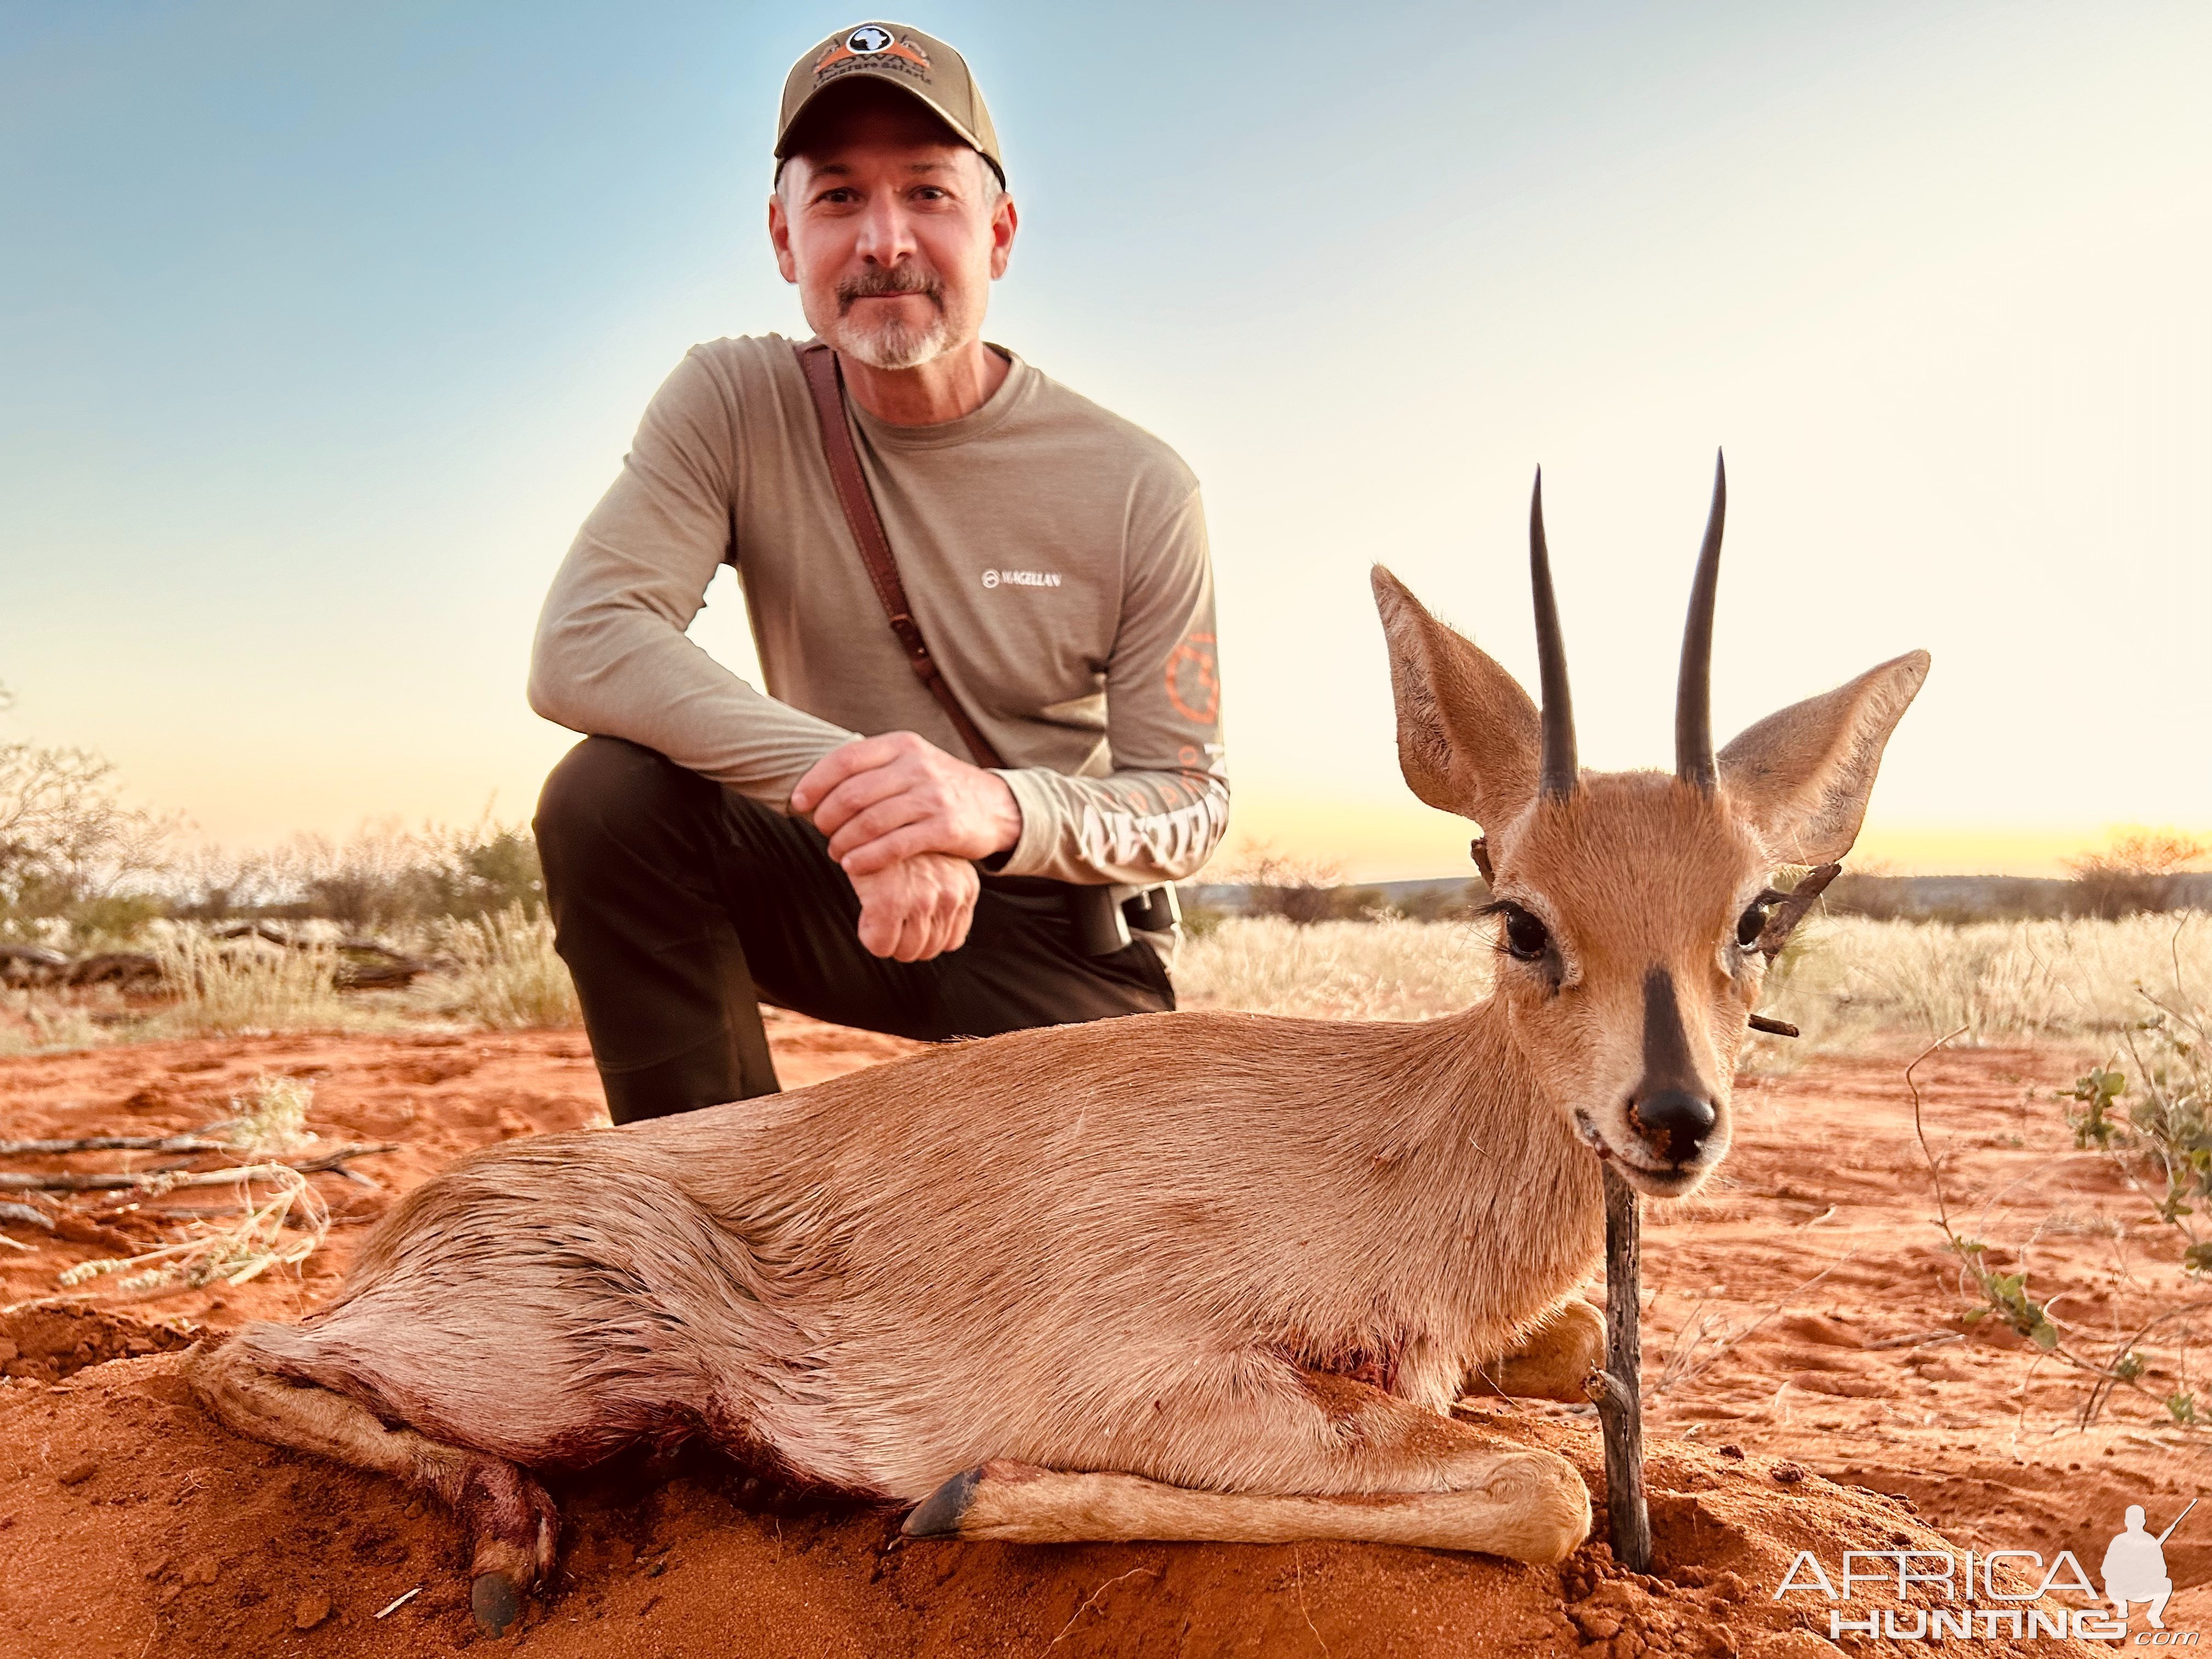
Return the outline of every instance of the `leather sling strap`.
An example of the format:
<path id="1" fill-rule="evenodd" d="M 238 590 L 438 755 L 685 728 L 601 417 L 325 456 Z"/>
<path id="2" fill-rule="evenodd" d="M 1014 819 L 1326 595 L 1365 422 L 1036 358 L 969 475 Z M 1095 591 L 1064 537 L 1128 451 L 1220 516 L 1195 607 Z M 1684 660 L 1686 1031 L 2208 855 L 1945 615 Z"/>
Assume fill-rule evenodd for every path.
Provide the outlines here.
<path id="1" fill-rule="evenodd" d="M 936 665 L 912 612 L 884 528 L 867 484 L 847 417 L 842 374 L 834 349 L 817 341 L 793 346 L 814 402 L 825 457 L 846 521 L 896 639 L 917 678 L 944 710 L 980 767 L 1004 769 L 1006 763 L 963 708 Z"/>

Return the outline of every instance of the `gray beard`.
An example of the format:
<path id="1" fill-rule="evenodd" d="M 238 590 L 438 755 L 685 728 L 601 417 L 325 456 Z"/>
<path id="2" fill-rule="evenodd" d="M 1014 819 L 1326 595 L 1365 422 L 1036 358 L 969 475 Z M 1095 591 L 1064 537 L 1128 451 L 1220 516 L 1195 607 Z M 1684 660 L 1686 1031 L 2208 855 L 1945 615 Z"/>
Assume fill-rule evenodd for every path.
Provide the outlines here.
<path id="1" fill-rule="evenodd" d="M 888 372 L 915 368 L 945 354 L 950 344 L 948 324 L 940 312 L 924 327 L 917 330 L 894 319 L 866 331 L 854 325 L 849 318 L 841 322 L 836 343 L 839 350 L 871 367 Z"/>

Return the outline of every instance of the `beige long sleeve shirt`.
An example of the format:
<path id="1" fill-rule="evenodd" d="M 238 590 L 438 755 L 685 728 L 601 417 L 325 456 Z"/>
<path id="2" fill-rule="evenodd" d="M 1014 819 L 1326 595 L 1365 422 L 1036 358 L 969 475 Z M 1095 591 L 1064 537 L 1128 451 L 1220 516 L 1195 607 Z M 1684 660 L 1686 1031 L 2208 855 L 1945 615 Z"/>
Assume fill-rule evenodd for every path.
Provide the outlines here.
<path id="1" fill-rule="evenodd" d="M 901 428 L 851 407 L 856 443 L 916 617 L 945 678 L 1003 758 L 1024 826 L 1003 872 L 1088 883 L 1146 884 L 1190 875 L 1226 829 L 1229 794 L 1221 733 L 1210 563 L 1195 479 L 1168 447 L 1009 355 L 1010 373 L 982 407 L 945 424 Z M 772 334 L 696 346 L 652 400 L 619 476 L 583 526 L 556 577 L 538 623 L 528 690 L 533 709 L 578 732 L 626 738 L 780 811 L 815 761 L 854 737 L 907 729 L 966 759 L 957 731 L 913 674 L 888 625 L 836 501 L 808 389 L 788 342 Z M 735 565 L 763 672 L 765 696 L 687 638 L 717 567 Z"/>

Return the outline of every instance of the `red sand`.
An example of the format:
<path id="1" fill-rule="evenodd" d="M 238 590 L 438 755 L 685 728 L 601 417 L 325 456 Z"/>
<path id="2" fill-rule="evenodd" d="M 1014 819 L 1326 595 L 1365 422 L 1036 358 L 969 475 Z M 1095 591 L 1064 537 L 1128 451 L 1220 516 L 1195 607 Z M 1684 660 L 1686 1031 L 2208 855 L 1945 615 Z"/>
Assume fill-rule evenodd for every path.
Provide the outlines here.
<path id="1" fill-rule="evenodd" d="M 2204 1431 L 2176 1431 L 2151 1401 L 2126 1393 L 2089 1432 L 2072 1429 L 2082 1384 L 2008 1333 L 1965 1327 L 1895 1055 L 1815 1062 L 1791 1078 L 1745 1085 L 1736 1150 L 1712 1191 L 1646 1213 L 1647 1357 L 1658 1575 L 1629 1578 L 1594 1544 L 1557 1571 L 1429 1552 L 1355 1547 L 890 1545 L 896 1517 L 782 1508 L 705 1454 L 611 1470 L 559 1490 L 568 1521 L 560 1583 L 507 1643 L 544 1655 L 1376 1655 L 1833 1653 L 1820 1598 L 1771 1595 L 1797 1549 L 1813 1549 L 1833 1575 L 1844 1548 L 2071 1548 L 2094 1573 L 2128 1503 L 2144 1503 L 2156 1530 L 2212 1481 Z M 359 1164 L 374 1188 L 315 1177 L 341 1222 L 303 1273 L 106 1310 L 46 1307 L 0 1316 L 0 1653 L 55 1659 L 243 1652 L 313 1655 L 441 1654 L 477 1642 L 455 1527 L 391 1484 L 231 1437 L 204 1419 L 183 1390 L 177 1353 L 193 1332 L 302 1313 L 331 1292 L 365 1228 L 401 1192 L 469 1146 L 590 1122 L 598 1098 L 581 1037 L 559 1032 L 498 1036 L 292 1036 L 147 1045 L 0 1062 L 0 1123 L 11 1136 L 179 1130 L 212 1120 L 258 1074 L 283 1072 L 313 1082 L 312 1127 L 328 1141 L 398 1140 L 399 1152 Z M 2033 1237 L 2032 1285 L 2100 1352 L 2108 1328 L 2172 1302 L 2174 1249 L 2103 1159 L 2075 1152 L 2047 1091 L 2080 1069 L 2075 1053 L 2020 1050 L 1940 1055 L 1920 1067 L 1929 1131 L 1961 1228 L 2014 1248 Z M 62 1267 L 161 1234 L 150 1205 L 108 1210 L 76 1241 L 6 1230 L 33 1250 L 0 1249 L 0 1305 L 50 1295 Z M 796 1085 L 891 1055 L 906 1045 L 782 1018 L 772 1029 L 787 1081 Z M 2212 1624 L 2212 1504 L 2168 1542 L 2173 1630 Z M 1558 1447 L 1600 1487 L 1594 1428 L 1553 1408 L 1495 1404 L 1470 1408 L 1502 1434 Z M 1771 1310 L 1764 1326 L 1729 1345 L 1686 1340 L 1702 1324 L 1723 1334 Z M 1926 1644 L 1844 1637 L 1846 1650 L 1921 1651 Z M 84 1154 L 68 1167 L 126 1168 L 125 1154 Z M 1881 1346 L 1935 1332 L 1968 1334 L 1938 1344 Z"/>

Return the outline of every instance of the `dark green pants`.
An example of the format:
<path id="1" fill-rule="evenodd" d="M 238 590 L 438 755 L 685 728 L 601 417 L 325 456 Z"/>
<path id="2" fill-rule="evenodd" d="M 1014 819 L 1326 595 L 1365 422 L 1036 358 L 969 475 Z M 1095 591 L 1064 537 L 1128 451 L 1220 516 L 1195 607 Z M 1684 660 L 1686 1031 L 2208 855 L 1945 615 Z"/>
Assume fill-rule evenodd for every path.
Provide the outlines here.
<path id="1" fill-rule="evenodd" d="M 1140 939 L 1109 957 L 1088 957 L 1079 951 L 1060 883 L 986 876 L 965 945 L 929 962 L 903 963 L 872 956 L 857 939 L 858 898 L 811 823 L 784 817 L 623 739 L 589 738 L 562 759 L 544 786 L 535 824 L 558 950 L 574 981 L 612 1117 L 620 1123 L 778 1091 L 758 1009 L 763 1000 L 836 1024 L 933 1041 L 1173 1008 L 1173 989 L 1155 952 Z"/>

